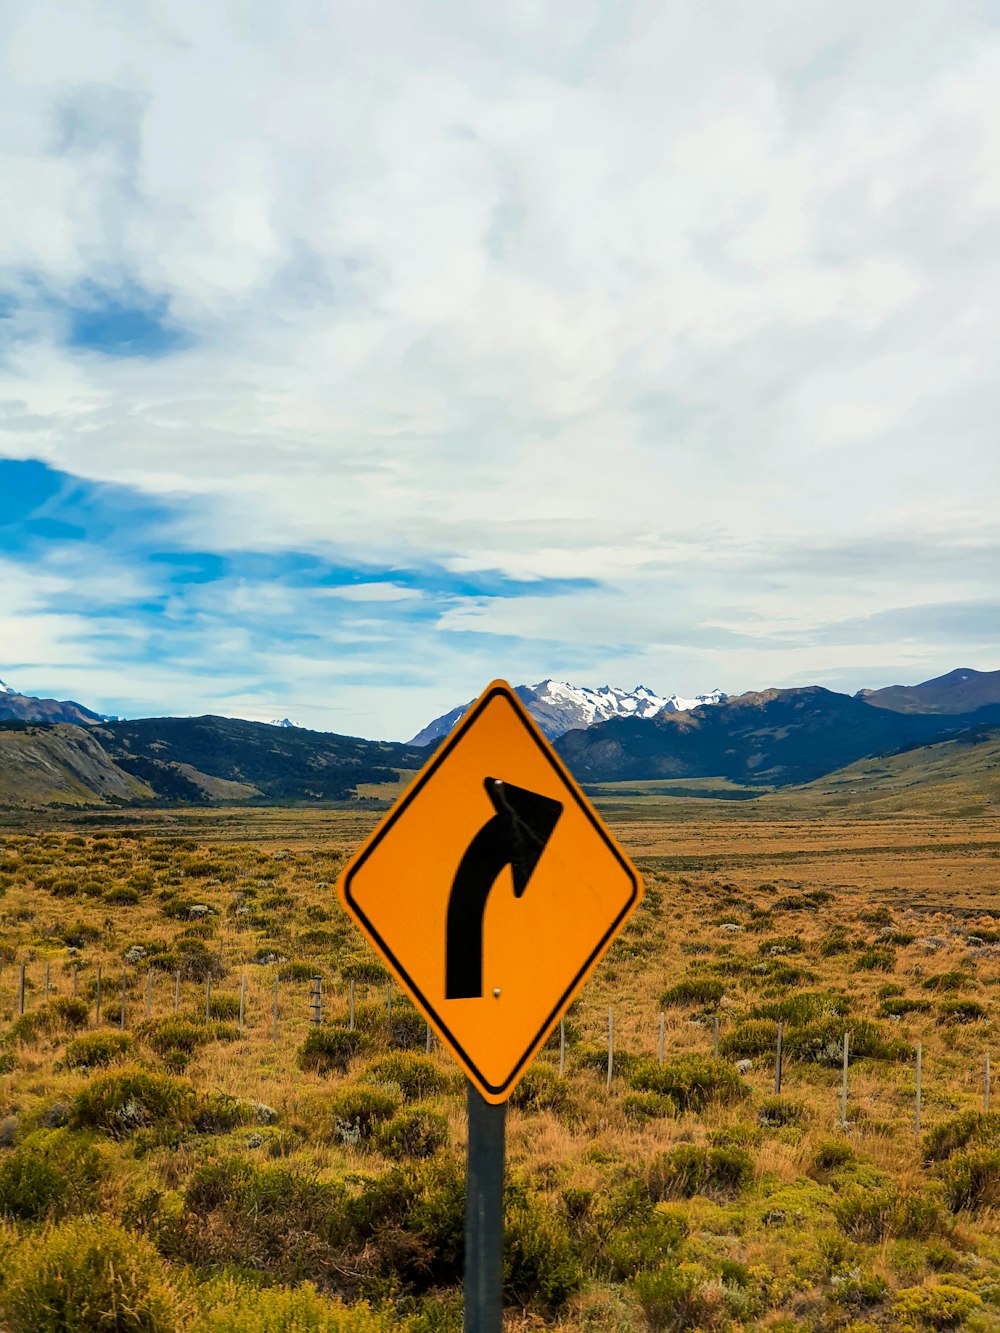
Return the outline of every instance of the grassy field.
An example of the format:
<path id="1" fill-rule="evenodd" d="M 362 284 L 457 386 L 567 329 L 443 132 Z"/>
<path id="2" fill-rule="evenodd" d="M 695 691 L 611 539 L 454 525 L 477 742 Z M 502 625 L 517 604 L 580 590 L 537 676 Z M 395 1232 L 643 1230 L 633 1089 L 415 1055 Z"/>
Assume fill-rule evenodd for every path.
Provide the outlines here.
<path id="1" fill-rule="evenodd" d="M 507 1327 L 577 1330 L 1000 1328 L 1000 1114 L 984 1109 L 984 1058 L 993 1048 L 1000 967 L 1000 830 L 987 814 L 884 813 L 815 784 L 796 796 L 700 801 L 628 785 L 595 793 L 602 810 L 646 877 L 647 899 L 567 1019 L 564 1075 L 553 1041 L 520 1087 L 508 1112 Z M 449 1330 L 461 1328 L 464 1101 L 461 1081 L 406 1001 L 392 988 L 336 905 L 332 887 L 343 861 L 377 817 L 373 810 L 184 810 L 22 817 L 0 833 L 0 1215 L 0 1327 L 14 1330 L 237 1330 Z M 846 1125 L 840 1123 L 843 1033 L 851 1040 Z M 323 1023 L 310 1024 L 311 977 L 323 978 Z M 785 1054 L 781 1095 L 774 1093 L 774 1052 L 780 1020 Z M 915 1129 L 915 1047 L 922 1053 L 922 1129 Z M 614 1010 L 614 1075 L 607 1086 L 607 1010 Z M 349 982 L 354 982 L 356 1024 L 348 1027 Z"/>

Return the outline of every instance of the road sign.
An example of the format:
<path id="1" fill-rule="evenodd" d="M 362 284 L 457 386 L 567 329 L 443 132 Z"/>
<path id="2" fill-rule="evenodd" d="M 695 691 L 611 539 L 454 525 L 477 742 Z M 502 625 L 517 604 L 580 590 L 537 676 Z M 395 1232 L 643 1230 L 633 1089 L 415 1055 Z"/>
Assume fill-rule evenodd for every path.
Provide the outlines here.
<path id="1" fill-rule="evenodd" d="M 642 895 L 641 879 L 510 687 L 499 680 L 487 688 L 347 866 L 337 886 L 343 904 L 487 1102 L 503 1103 Z"/>

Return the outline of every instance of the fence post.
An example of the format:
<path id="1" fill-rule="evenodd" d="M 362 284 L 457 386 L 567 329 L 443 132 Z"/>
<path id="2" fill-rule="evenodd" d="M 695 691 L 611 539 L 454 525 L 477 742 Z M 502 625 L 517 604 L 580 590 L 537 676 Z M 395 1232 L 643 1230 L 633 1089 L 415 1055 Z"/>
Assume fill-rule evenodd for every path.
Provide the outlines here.
<path id="1" fill-rule="evenodd" d="M 312 1012 L 311 1022 L 315 1025 L 320 1025 L 322 1021 L 322 981 L 320 977 L 316 976 L 311 979 L 311 985 L 310 1008 Z"/>
<path id="2" fill-rule="evenodd" d="M 97 967 L 96 990 L 95 1019 L 95 1026 L 99 1027 L 101 1022 L 102 981 L 102 965 L 98 964 Z"/>
<path id="3" fill-rule="evenodd" d="M 181 971 L 177 970 L 175 974 L 174 1010 L 176 1014 L 179 1009 L 181 975 Z"/>
<path id="4" fill-rule="evenodd" d="M 350 979 L 348 985 L 349 1023 L 349 1030 L 353 1031 L 355 1026 L 355 989 L 354 980 Z"/>
<path id="5" fill-rule="evenodd" d="M 916 1133 L 921 1133 L 922 1067 L 922 1045 L 918 1042 L 916 1046 L 915 1091 L 915 1120 L 914 1127 Z"/>
<path id="6" fill-rule="evenodd" d="M 990 1068 L 990 1055 L 988 1051 L 984 1054 L 984 1073 L 983 1096 L 984 1111 L 989 1112 L 990 1108 L 991 1081 Z"/>
<path id="7" fill-rule="evenodd" d="M 279 978 L 276 973 L 274 983 L 272 1021 L 272 1039 L 277 1040 L 278 1036 L 279 1014 Z"/>
<path id="8" fill-rule="evenodd" d="M 562 1077 L 564 1073 L 565 1063 L 565 1020 L 560 1018 L 559 1031 L 559 1076 Z"/>
<path id="9" fill-rule="evenodd" d="M 783 1021 L 779 1021 L 777 1027 L 776 1056 L 775 1063 L 774 1088 L 775 1096 L 781 1093 L 782 1076 L 783 1040 Z"/>
<path id="10" fill-rule="evenodd" d="M 608 1049 L 606 1089 L 610 1090 L 613 1072 L 613 1009 L 609 1006 L 608 1015 Z"/>
<path id="11" fill-rule="evenodd" d="M 712 1049 L 713 1058 L 718 1058 L 719 1054 L 719 1044 L 720 1022 L 718 1014 L 713 1016 Z"/>
<path id="12" fill-rule="evenodd" d="M 211 972 L 206 977 L 206 991 L 205 1014 L 206 1021 L 210 1020 L 211 994 Z"/>
<path id="13" fill-rule="evenodd" d="M 246 987 L 246 978 L 245 974 L 241 976 L 241 982 L 239 1006 L 238 1030 L 241 1035 L 244 1030 Z"/>
<path id="14" fill-rule="evenodd" d="M 147 974 L 145 1006 L 145 1016 L 147 1020 L 151 1018 L 152 1012 L 152 987 L 153 977 L 152 970 L 148 969 Z"/>
<path id="15" fill-rule="evenodd" d="M 848 1075 L 849 1051 L 849 1033 L 845 1031 L 843 1039 L 843 1054 L 841 1100 L 841 1128 L 846 1130 L 847 1126 Z"/>
<path id="16" fill-rule="evenodd" d="M 25 978 L 26 964 L 22 961 L 19 968 L 18 1005 L 19 1014 L 23 1015 L 25 1011 Z"/>

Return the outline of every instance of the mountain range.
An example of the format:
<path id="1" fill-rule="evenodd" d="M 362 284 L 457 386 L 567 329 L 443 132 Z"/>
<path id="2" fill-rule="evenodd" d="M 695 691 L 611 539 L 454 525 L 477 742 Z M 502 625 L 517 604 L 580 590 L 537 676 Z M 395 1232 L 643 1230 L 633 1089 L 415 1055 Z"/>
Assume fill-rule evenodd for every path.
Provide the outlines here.
<path id="1" fill-rule="evenodd" d="M 533 686 L 516 686 L 515 691 L 545 735 L 552 741 L 574 729 L 586 728 L 616 717 L 651 718 L 663 712 L 674 713 L 722 702 L 727 697 L 720 689 L 688 699 L 677 695 L 660 696 L 642 684 L 630 691 L 606 685 L 595 689 L 546 679 Z M 409 743 L 420 746 L 433 744 L 448 735 L 475 700 L 470 700 L 435 719 L 420 731 Z"/>
<path id="2" fill-rule="evenodd" d="M 712 780 L 739 784 L 744 794 L 828 780 L 829 791 L 839 790 L 836 774 L 845 769 L 844 783 L 854 782 L 858 762 L 912 754 L 904 766 L 908 774 L 921 771 L 920 752 L 934 753 L 927 770 L 942 771 L 942 754 L 952 776 L 974 759 L 989 801 L 1000 800 L 1000 771 L 994 780 L 990 755 L 1000 752 L 1000 673 L 962 668 L 924 683 L 846 695 L 815 686 L 725 696 L 716 690 L 698 700 L 656 695 L 652 690 L 589 689 L 548 680 L 517 690 L 578 779 L 585 783 Z M 466 706 L 435 720 L 407 745 L 312 731 L 282 722 L 273 724 L 218 717 L 111 720 L 75 702 L 33 698 L 5 686 L 0 691 L 0 805 L 109 804 L 140 802 L 218 803 L 240 801 L 264 803 L 352 801 L 389 796 L 424 763 L 437 740 L 447 734 Z M 889 772 L 881 762 L 863 772 Z"/>

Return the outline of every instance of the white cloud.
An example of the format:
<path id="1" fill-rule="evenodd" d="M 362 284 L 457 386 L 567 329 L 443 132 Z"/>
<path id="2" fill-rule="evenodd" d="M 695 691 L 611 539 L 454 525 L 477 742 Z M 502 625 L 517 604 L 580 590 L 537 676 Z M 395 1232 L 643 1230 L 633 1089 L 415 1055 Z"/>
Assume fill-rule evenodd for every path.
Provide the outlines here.
<path id="1" fill-rule="evenodd" d="M 1000 210 L 1000 33 L 973 0 L 839 4 L 605 3 L 332 6 L 220 7 L 183 3 L 76 7 L 41 0 L 0 17 L 6 53 L 0 76 L 0 166 L 6 186 L 0 240 L 9 290 L 71 298 L 82 284 L 137 285 L 164 298 L 193 341 L 188 349 L 152 362 L 63 348 L 50 310 L 24 307 L 0 368 L 2 451 L 154 492 L 200 497 L 178 537 L 202 548 L 327 549 L 360 562 L 498 569 L 520 577 L 593 577 L 608 593 L 455 605 L 441 627 L 522 638 L 525 678 L 539 637 L 565 644 L 564 674 L 590 670 L 615 630 L 632 661 L 663 640 L 665 622 L 696 640 L 700 626 L 736 626 L 735 603 L 775 624 L 810 625 L 915 602 L 906 563 L 869 571 L 848 594 L 837 568 L 795 571 L 802 551 L 901 532 L 947 544 L 993 519 L 1000 476 L 995 430 L 1000 394 L 992 327 L 1000 293 L 1000 258 L 993 240 Z M 822 667 L 763 636 L 753 653 L 691 646 L 679 681 L 667 656 L 650 684 L 688 690 Z M 441 641 L 442 702 L 469 694 L 469 655 Z M 382 583 L 332 591 L 345 600 L 405 599 L 411 589 Z M 900 642 L 857 648 L 859 672 L 911 651 Z M 766 588 L 740 572 L 769 549 L 785 563 Z M 975 600 L 993 582 L 981 568 L 947 593 Z M 248 617 L 264 594 L 244 589 Z"/>

